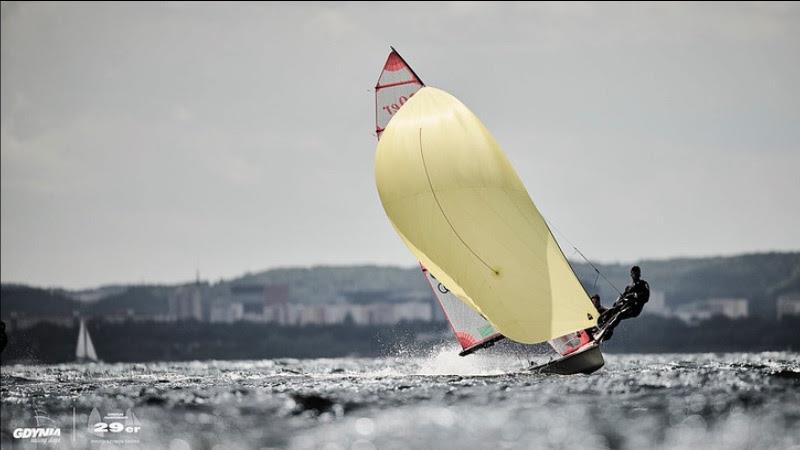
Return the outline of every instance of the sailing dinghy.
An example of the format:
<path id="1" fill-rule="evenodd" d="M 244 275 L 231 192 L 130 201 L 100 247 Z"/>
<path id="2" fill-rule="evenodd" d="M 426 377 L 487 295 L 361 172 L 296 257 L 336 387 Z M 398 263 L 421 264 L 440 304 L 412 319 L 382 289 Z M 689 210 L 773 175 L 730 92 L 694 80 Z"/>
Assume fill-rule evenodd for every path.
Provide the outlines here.
<path id="1" fill-rule="evenodd" d="M 76 349 L 76 361 L 81 363 L 86 362 L 100 362 L 96 352 L 91 338 L 85 323 L 84 319 L 81 318 Z"/>
<path id="2" fill-rule="evenodd" d="M 540 372 L 566 374 L 594 372 L 605 364 L 598 345 L 586 330 L 597 326 L 597 312 L 548 227 L 507 158 L 487 129 L 469 109 L 447 92 L 426 86 L 401 56 L 392 48 L 375 88 L 377 149 L 375 163 L 376 182 L 382 205 L 395 230 L 409 249 L 417 258 L 462 348 L 461 356 L 492 345 L 503 337 L 526 345 L 547 341 L 558 354 L 558 358 L 533 369 Z"/>

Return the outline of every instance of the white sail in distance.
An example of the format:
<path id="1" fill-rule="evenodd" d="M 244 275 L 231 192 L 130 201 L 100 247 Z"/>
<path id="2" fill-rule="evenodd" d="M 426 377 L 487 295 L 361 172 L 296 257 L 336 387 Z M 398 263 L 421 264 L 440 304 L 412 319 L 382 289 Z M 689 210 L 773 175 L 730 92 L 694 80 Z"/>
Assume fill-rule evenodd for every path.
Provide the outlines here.
<path id="1" fill-rule="evenodd" d="M 81 318 L 76 349 L 76 358 L 80 361 L 98 361 L 99 359 L 96 353 L 95 349 L 84 320 Z"/>

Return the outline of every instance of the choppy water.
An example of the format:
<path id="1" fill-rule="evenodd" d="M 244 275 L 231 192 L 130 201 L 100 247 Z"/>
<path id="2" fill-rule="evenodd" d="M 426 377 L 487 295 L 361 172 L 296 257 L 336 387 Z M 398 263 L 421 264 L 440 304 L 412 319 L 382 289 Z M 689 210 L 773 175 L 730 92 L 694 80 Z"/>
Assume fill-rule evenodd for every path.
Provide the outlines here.
<path id="1" fill-rule="evenodd" d="M 426 356 L 371 359 L 270 360 L 266 361 L 32 366 L 2 366 L 2 445 L 36 446 L 12 437 L 13 428 L 34 426 L 33 410 L 63 429 L 57 448 L 86 447 L 159 449 L 218 448 L 366 449 L 485 448 L 539 448 L 624 449 L 657 448 L 735 449 L 800 448 L 800 356 L 796 353 L 660 355 L 607 355 L 606 367 L 591 376 L 549 376 L 526 373 L 524 361 L 516 356 L 482 355 L 460 358 L 449 349 Z M 98 437 L 88 433 L 89 414 L 96 407 L 101 415 L 131 410 L 141 426 L 138 432 L 123 431 Z"/>

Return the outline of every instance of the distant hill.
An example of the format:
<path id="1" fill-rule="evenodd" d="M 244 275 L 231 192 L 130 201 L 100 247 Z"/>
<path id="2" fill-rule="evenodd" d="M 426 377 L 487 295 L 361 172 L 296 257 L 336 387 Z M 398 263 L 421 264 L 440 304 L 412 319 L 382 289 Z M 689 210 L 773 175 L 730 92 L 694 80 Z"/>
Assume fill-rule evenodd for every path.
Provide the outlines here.
<path id="1" fill-rule="evenodd" d="M 169 287 L 135 286 L 131 286 L 119 293 L 116 293 L 104 298 L 100 301 L 83 305 L 83 311 L 92 315 L 100 315 L 118 313 L 123 313 L 129 310 L 135 311 L 139 314 L 153 315 L 160 314 L 166 314 L 168 311 L 168 297 L 173 288 Z"/>
<path id="2" fill-rule="evenodd" d="M 335 301 L 395 301 L 411 298 L 428 298 L 432 296 L 431 289 L 418 267 L 405 268 L 386 266 L 318 266 L 309 268 L 286 268 L 274 269 L 243 276 L 226 282 L 230 285 L 253 284 L 287 284 L 290 288 L 290 301 L 304 303 L 323 303 Z"/>
<path id="3" fill-rule="evenodd" d="M 670 306 L 713 297 L 743 297 L 751 300 L 750 307 L 753 314 L 769 318 L 774 318 L 774 300 L 780 294 L 800 291 L 800 252 L 779 253 L 775 252 L 727 257 L 685 258 L 662 260 L 645 260 L 638 263 L 653 290 L 663 291 Z M 245 275 L 211 285 L 202 283 L 206 301 L 226 296 L 232 286 L 243 285 L 288 284 L 290 302 L 307 303 L 354 302 L 394 302 L 412 299 L 432 300 L 431 289 L 417 267 L 357 266 L 318 266 L 309 268 L 279 268 Z M 109 292 L 96 302 L 86 302 L 85 291 L 72 293 L 68 291 L 43 289 L 16 285 L 3 285 L 0 297 L 0 314 L 6 318 L 13 312 L 32 315 L 66 315 L 76 311 L 97 315 L 133 310 L 138 314 L 157 314 L 167 312 L 167 298 L 180 285 L 164 286 L 137 286 L 98 288 L 92 292 Z M 572 262 L 572 265 L 588 292 L 601 294 L 604 305 L 612 303 L 617 293 L 585 263 Z M 621 290 L 629 281 L 629 264 L 601 264 L 596 267 Z M 74 298 L 83 298 L 81 303 Z"/>
<path id="4" fill-rule="evenodd" d="M 752 314 L 774 317 L 774 299 L 780 294 L 800 290 L 800 252 L 751 254 L 728 257 L 688 258 L 661 260 L 644 260 L 637 263 L 642 269 L 644 278 L 649 282 L 651 289 L 664 291 L 668 305 L 674 306 L 698 300 L 717 297 L 739 297 L 749 299 Z M 612 303 L 616 296 L 614 290 L 600 278 L 595 285 L 596 273 L 588 264 L 573 263 L 576 272 L 589 292 L 601 292 L 604 304 Z M 600 271 L 621 290 L 630 280 L 629 273 L 630 265 L 597 265 Z"/>
<path id="5" fill-rule="evenodd" d="M 70 316 L 74 310 L 79 309 L 79 304 L 64 291 L 56 290 L 35 288 L 21 285 L 5 284 L 0 287 L 0 313 L 4 318 L 15 312 L 28 315 L 49 316 Z"/>

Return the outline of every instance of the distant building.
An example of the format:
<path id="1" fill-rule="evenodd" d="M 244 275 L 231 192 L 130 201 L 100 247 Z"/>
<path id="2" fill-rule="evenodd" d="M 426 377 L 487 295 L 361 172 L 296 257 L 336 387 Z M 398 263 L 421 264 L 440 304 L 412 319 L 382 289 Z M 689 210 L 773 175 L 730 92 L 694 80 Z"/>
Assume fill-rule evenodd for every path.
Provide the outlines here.
<path id="1" fill-rule="evenodd" d="M 348 305 L 348 316 L 354 325 L 367 325 L 371 324 L 370 317 L 371 319 L 370 308 L 371 305 Z"/>
<path id="2" fill-rule="evenodd" d="M 393 305 L 394 307 L 394 318 L 396 322 L 407 321 L 433 321 L 433 314 L 431 304 L 424 302 L 406 302 Z"/>
<path id="3" fill-rule="evenodd" d="M 353 321 L 353 316 L 351 312 L 353 305 L 347 304 L 329 304 L 324 306 L 323 324 L 342 324 L 349 320 Z"/>
<path id="4" fill-rule="evenodd" d="M 323 304 L 289 303 L 290 287 L 286 284 L 263 285 L 259 284 L 241 284 L 231 286 L 228 296 L 224 294 L 209 304 L 208 321 L 215 323 L 231 323 L 242 321 L 269 323 L 290 326 L 350 324 L 357 325 L 393 325 L 403 321 L 434 321 L 434 312 L 430 301 L 425 297 L 407 296 L 404 301 L 386 302 L 373 301 L 368 303 L 361 301 L 352 303 L 338 302 Z M 359 300 L 367 300 L 362 295 Z"/>
<path id="5" fill-rule="evenodd" d="M 229 305 L 229 312 L 232 322 L 240 321 L 245 319 L 245 313 L 244 304 L 236 302 Z"/>
<path id="6" fill-rule="evenodd" d="M 281 303 L 267 305 L 264 310 L 264 322 L 275 323 L 283 325 L 314 325 L 351 323 L 355 325 L 393 325 L 403 321 L 433 321 L 433 315 L 430 303 L 424 302 L 380 303 L 360 304 L 340 303 L 316 305 Z"/>
<path id="7" fill-rule="evenodd" d="M 642 311 L 643 314 L 657 315 L 659 316 L 668 317 L 672 314 L 665 301 L 665 293 L 662 291 L 652 290 L 648 301 Z"/>
<path id="8" fill-rule="evenodd" d="M 255 284 L 251 285 L 235 285 L 231 287 L 231 304 L 241 304 L 242 314 L 241 320 L 257 322 L 269 322 L 286 323 L 293 322 L 288 302 L 289 296 L 289 286 L 284 284 L 266 285 Z"/>
<path id="9" fill-rule="evenodd" d="M 384 325 L 393 325 L 403 321 L 429 321 L 433 320 L 433 314 L 431 304 L 427 302 L 411 301 L 412 302 L 392 303 L 374 303 L 366 305 L 362 305 L 363 311 L 352 311 L 355 324 Z M 363 323 L 365 318 L 367 323 Z"/>
<path id="10" fill-rule="evenodd" d="M 240 303 L 231 303 L 228 299 L 222 298 L 218 298 L 211 303 L 209 310 L 209 322 L 214 323 L 233 323 L 242 320 L 244 315 L 243 305 Z"/>
<path id="11" fill-rule="evenodd" d="M 264 285 L 235 285 L 231 287 L 231 304 L 240 304 L 243 312 L 242 320 L 257 322 L 264 322 L 264 316 L 265 301 L 264 296 Z"/>
<path id="12" fill-rule="evenodd" d="M 42 323 L 46 323 L 63 327 L 72 327 L 76 326 L 74 317 L 69 316 L 47 316 L 43 315 L 39 316 L 18 315 L 17 313 L 12 312 L 7 324 L 7 332 L 10 332 L 27 329 Z"/>
<path id="13" fill-rule="evenodd" d="M 325 305 L 303 305 L 304 307 L 299 310 L 298 325 L 319 325 L 325 323 Z"/>
<path id="14" fill-rule="evenodd" d="M 794 316 L 800 316 L 800 293 L 791 293 L 789 294 L 780 296 L 776 301 L 777 319 L 779 320 L 785 317 Z"/>
<path id="15" fill-rule="evenodd" d="M 278 323 L 285 325 L 291 323 L 296 322 L 296 316 L 289 306 L 289 286 L 285 284 L 278 284 L 274 285 L 266 285 L 263 289 L 263 295 L 265 307 L 264 312 L 264 322 Z"/>
<path id="16" fill-rule="evenodd" d="M 393 305 L 385 303 L 375 303 L 368 305 L 369 325 L 378 325 L 383 324 L 390 325 L 396 323 Z"/>
<path id="17" fill-rule="evenodd" d="M 288 303 L 289 297 L 289 286 L 286 284 L 274 284 L 264 286 L 263 291 L 264 300 L 267 305 L 282 304 Z"/>
<path id="18" fill-rule="evenodd" d="M 202 296 L 201 288 L 199 285 L 181 286 L 174 291 L 168 300 L 169 315 L 175 320 L 180 321 L 194 320 L 199 321 L 203 321 Z"/>
<path id="19" fill-rule="evenodd" d="M 687 323 L 693 324 L 710 318 L 716 316 L 722 316 L 733 319 L 748 317 L 749 313 L 748 308 L 748 300 L 739 298 L 714 298 L 683 305 L 676 309 L 675 315 L 682 320 Z"/>

